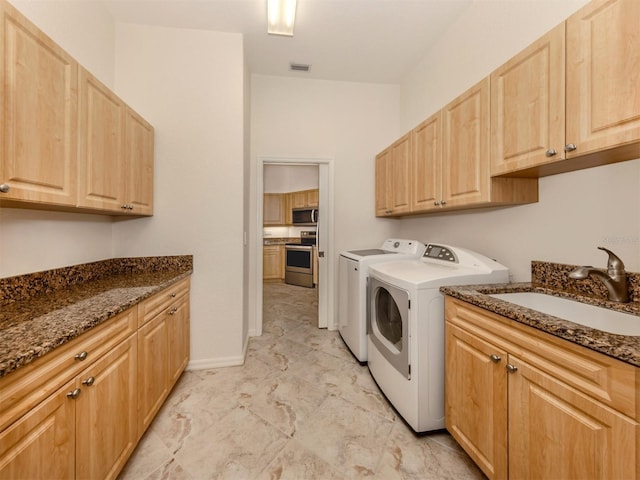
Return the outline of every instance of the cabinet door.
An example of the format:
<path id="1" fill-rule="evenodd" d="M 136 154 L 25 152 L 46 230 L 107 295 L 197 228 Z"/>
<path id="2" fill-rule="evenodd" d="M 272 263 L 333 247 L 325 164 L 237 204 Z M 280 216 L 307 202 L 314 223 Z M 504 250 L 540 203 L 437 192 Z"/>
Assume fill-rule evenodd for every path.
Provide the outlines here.
<path id="1" fill-rule="evenodd" d="M 165 317 L 162 313 L 138 329 L 138 435 L 141 436 L 148 427 L 168 394 L 169 389 L 168 354 L 169 350 L 167 325 Z"/>
<path id="2" fill-rule="evenodd" d="M 391 204 L 391 190 L 392 186 L 390 176 L 391 149 L 389 147 L 377 155 L 375 159 L 375 206 L 376 216 L 386 216 L 392 213 Z"/>
<path id="3" fill-rule="evenodd" d="M 402 137 L 391 146 L 391 161 L 388 173 L 391 177 L 391 208 L 394 215 L 397 214 L 409 212 L 411 205 L 410 192 L 411 188 L 410 175 L 410 164 L 412 156 L 412 138 L 410 132 Z"/>
<path id="4" fill-rule="evenodd" d="M 492 73 L 491 80 L 491 174 L 495 175 L 513 172 L 564 159 L 565 101 L 565 26 L 564 22 L 539 39 Z"/>
<path id="5" fill-rule="evenodd" d="M 78 206 L 122 212 L 124 203 L 124 164 L 123 149 L 125 105 L 115 94 L 84 69 L 80 67 L 79 86 L 79 159 Z"/>
<path id="6" fill-rule="evenodd" d="M 640 433 L 638 423 L 579 393 L 572 388 L 544 373 L 516 357 L 510 356 L 509 363 L 517 367 L 517 371 L 508 376 L 509 390 L 509 477 L 521 479 L 563 478 L 606 479 L 627 479 L 638 478 L 639 472 L 638 444 Z"/>
<path id="7" fill-rule="evenodd" d="M 307 192 L 307 197 L 308 195 L 307 202 L 309 207 L 318 207 L 319 203 L 319 190 L 317 189 L 312 189 Z"/>
<path id="8" fill-rule="evenodd" d="M 293 201 L 293 193 L 284 193 L 283 196 L 284 222 L 285 225 L 292 225 L 293 223 L 292 215 Z"/>
<path id="9" fill-rule="evenodd" d="M 102 479 L 115 478 L 123 467 L 136 446 L 137 438 L 137 344 L 135 335 L 130 337 L 83 372 L 79 378 L 81 392 L 76 404 L 76 478 L 91 478 Z"/>
<path id="10" fill-rule="evenodd" d="M 424 211 L 439 207 L 439 203 L 442 198 L 441 187 L 441 116 L 439 112 L 415 127 L 413 134 L 413 144 L 414 152 L 412 164 L 412 178 L 413 176 L 411 211 Z"/>
<path id="11" fill-rule="evenodd" d="M 2 1 L 0 9 L 0 88 L 0 183 L 9 186 L 9 192 L 0 194 L 1 199 L 16 200 L 70 206 L 76 205 L 77 111 L 77 63 L 66 53 L 9 4 Z"/>
<path id="12" fill-rule="evenodd" d="M 307 191 L 295 191 L 297 192 L 292 192 L 292 196 L 293 208 L 303 208 L 308 206 L 308 196 Z"/>
<path id="13" fill-rule="evenodd" d="M 76 383 L 72 380 L 36 406 L 0 434 L 0 478 L 7 479 L 65 479 L 74 478 L 75 438 L 75 427 L 74 423 L 76 402 L 67 397 L 67 393 L 74 389 Z"/>
<path id="14" fill-rule="evenodd" d="M 282 255 L 282 247 L 278 245 L 263 246 L 263 279 L 268 280 L 275 280 L 279 279 L 284 275 L 281 273 Z"/>
<path id="15" fill-rule="evenodd" d="M 134 111 L 127 107 L 125 111 L 124 160 L 125 172 L 125 202 L 131 214 L 148 215 L 153 215 L 153 187 L 154 153 L 154 128 Z"/>
<path id="16" fill-rule="evenodd" d="M 443 206 L 456 206 L 487 202 L 490 198 L 489 137 L 489 79 L 486 78 L 450 103 L 443 110 Z"/>
<path id="17" fill-rule="evenodd" d="M 284 225 L 284 195 L 277 193 L 265 193 L 263 197 L 263 225 Z"/>
<path id="18" fill-rule="evenodd" d="M 187 294 L 171 308 L 168 313 L 167 324 L 167 330 L 169 341 L 169 378 L 170 386 L 174 385 L 188 364 L 190 351 L 190 328 L 189 319 L 190 315 L 189 306 L 189 297 Z"/>
<path id="19" fill-rule="evenodd" d="M 566 141 L 577 147 L 568 157 L 589 153 L 640 140 L 640 96 L 638 92 L 640 38 L 638 31 L 640 4 L 637 0 L 593 0 L 567 20 L 567 118 Z M 640 157 L 640 146 L 634 145 L 630 158 Z"/>
<path id="20" fill-rule="evenodd" d="M 505 370 L 506 352 L 447 322 L 446 327 L 446 349 L 445 416 L 447 429 L 490 479 L 507 478 L 507 377 Z"/>

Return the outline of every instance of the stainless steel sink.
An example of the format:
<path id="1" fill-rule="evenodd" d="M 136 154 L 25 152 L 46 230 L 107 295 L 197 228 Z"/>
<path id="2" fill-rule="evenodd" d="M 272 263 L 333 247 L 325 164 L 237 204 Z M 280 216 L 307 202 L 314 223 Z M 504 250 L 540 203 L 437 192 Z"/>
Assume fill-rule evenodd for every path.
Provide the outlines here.
<path id="1" fill-rule="evenodd" d="M 640 317 L 604 308 L 546 294 L 533 292 L 514 292 L 516 293 L 493 294 L 489 296 L 566 320 L 595 329 L 619 335 L 640 336 Z"/>

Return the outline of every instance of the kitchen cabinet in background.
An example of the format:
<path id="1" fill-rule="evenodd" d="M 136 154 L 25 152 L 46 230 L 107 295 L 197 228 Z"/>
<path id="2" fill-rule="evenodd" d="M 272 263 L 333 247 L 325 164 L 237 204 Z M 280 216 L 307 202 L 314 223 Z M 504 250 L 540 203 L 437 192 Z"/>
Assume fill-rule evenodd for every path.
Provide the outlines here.
<path id="1" fill-rule="evenodd" d="M 447 297 L 445 302 L 446 348 L 445 416 L 447 429 L 489 478 L 545 478 L 640 479 L 640 426 L 638 422 L 640 378 L 638 368 L 461 301 Z"/>
<path id="2" fill-rule="evenodd" d="M 0 0 L 0 63 L 0 138 L 0 200 L 72 207 L 76 205 L 77 162 L 77 97 L 78 65 L 76 61 L 7 2 Z"/>
<path id="3" fill-rule="evenodd" d="M 285 218 L 284 209 L 285 199 L 282 193 L 265 193 L 263 199 L 263 225 L 275 225 L 277 226 L 285 224 Z"/>
<path id="4" fill-rule="evenodd" d="M 291 192 L 292 200 L 292 208 L 318 207 L 318 197 L 319 189 L 311 189 L 307 190 L 297 191 Z"/>
<path id="5" fill-rule="evenodd" d="M 263 248 L 263 280 L 280 280 L 284 279 L 284 245 L 265 245 Z"/>

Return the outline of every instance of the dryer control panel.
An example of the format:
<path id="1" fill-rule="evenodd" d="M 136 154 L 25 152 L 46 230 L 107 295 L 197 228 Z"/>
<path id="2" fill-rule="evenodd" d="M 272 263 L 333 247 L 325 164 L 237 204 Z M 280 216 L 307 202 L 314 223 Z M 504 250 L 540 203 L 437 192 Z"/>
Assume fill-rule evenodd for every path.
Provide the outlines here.
<path id="1" fill-rule="evenodd" d="M 425 252 L 423 256 L 425 258 L 432 258 L 436 259 L 450 262 L 454 263 L 458 263 L 458 260 L 455 254 L 448 248 L 444 246 L 432 244 L 428 244 Z"/>

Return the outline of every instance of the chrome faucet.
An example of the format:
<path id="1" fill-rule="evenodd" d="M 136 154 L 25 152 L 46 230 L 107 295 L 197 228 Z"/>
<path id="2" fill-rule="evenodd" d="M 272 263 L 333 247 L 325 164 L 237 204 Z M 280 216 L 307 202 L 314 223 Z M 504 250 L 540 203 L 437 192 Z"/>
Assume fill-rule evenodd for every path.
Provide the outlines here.
<path id="1" fill-rule="evenodd" d="M 599 278 L 603 283 L 607 289 L 609 294 L 609 300 L 624 303 L 629 301 L 627 282 L 627 276 L 625 270 L 624 264 L 621 259 L 609 250 L 603 247 L 596 247 L 599 249 L 607 252 L 609 256 L 607 267 L 607 273 L 604 272 L 591 266 L 583 266 L 576 269 L 569 274 L 569 278 L 580 280 L 585 279 L 590 275 Z"/>

